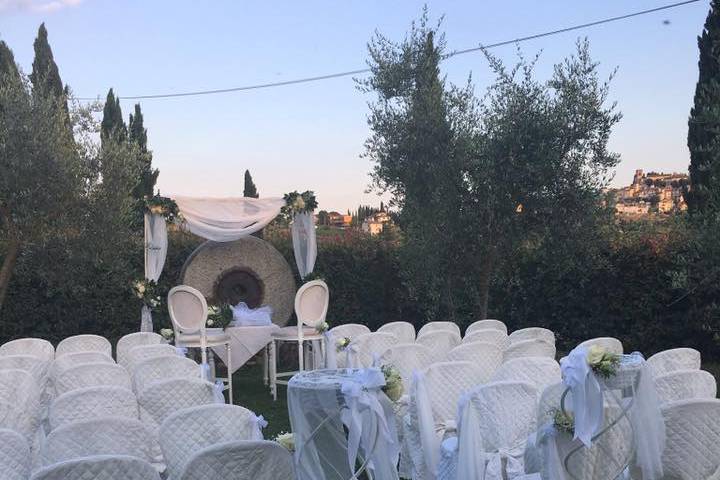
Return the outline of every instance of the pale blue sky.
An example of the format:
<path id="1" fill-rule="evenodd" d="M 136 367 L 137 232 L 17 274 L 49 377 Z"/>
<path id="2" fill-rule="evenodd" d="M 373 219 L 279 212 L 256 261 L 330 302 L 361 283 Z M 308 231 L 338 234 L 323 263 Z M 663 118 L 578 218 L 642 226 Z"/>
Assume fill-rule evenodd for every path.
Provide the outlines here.
<path id="1" fill-rule="evenodd" d="M 498 0 L 396 1 L 384 0 L 266 1 L 24 0 L 0 0 L 0 37 L 8 43 L 25 72 L 31 72 L 32 44 L 39 24 L 45 20 L 63 81 L 79 96 L 104 96 L 111 86 L 121 95 L 153 94 L 249 85 L 365 68 L 366 44 L 375 29 L 399 39 L 427 2 L 433 18 L 445 13 L 444 29 L 451 49 L 468 48 L 667 4 L 674 0 L 606 0 L 599 2 L 571 0 Z M 365 203 L 378 203 L 376 196 L 364 194 L 371 164 L 359 157 L 368 134 L 366 97 L 355 89 L 351 77 L 315 83 L 209 96 L 141 101 L 156 166 L 161 170 L 159 185 L 163 193 L 218 196 L 242 194 L 242 173 L 249 167 L 262 196 L 276 196 L 292 190 L 315 189 L 321 208 L 343 210 Z M 572 52 L 579 35 L 590 38 L 593 55 L 607 74 L 617 65 L 619 69 L 611 94 L 625 116 L 611 139 L 611 146 L 623 156 L 614 184 L 630 183 L 635 168 L 686 171 L 689 160 L 686 144 L 687 119 L 697 78 L 697 36 L 701 31 L 710 0 L 662 12 L 521 44 L 527 55 L 543 50 L 538 74 L 547 75 L 552 64 Z M 486 62 L 480 52 L 451 59 L 442 66 L 450 81 L 463 82 L 471 71 L 480 94 L 491 80 Z M 494 49 L 495 54 L 512 62 L 515 46 Z M 122 101 L 126 118 L 134 101 Z"/>

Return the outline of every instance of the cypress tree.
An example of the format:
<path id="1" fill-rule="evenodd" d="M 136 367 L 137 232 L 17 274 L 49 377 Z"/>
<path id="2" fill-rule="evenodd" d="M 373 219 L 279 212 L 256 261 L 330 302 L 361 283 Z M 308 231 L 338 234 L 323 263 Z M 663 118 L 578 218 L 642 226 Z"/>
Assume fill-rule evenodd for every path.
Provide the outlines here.
<path id="1" fill-rule="evenodd" d="M 119 99 L 115 97 L 112 87 L 108 92 L 103 111 L 103 118 L 101 124 L 101 140 L 103 144 L 112 138 L 117 141 L 124 141 L 127 137 L 127 128 L 124 122 Z"/>
<path id="2" fill-rule="evenodd" d="M 0 41 L 0 78 L 2 78 L 3 82 L 8 81 L 20 80 L 20 75 L 15 62 L 13 53 L 4 41 Z"/>
<path id="3" fill-rule="evenodd" d="M 130 141 L 135 142 L 142 152 L 147 152 L 147 129 L 144 128 L 144 121 L 141 109 L 140 104 L 135 104 L 134 111 L 134 115 L 130 113 L 129 120 L 129 135 Z"/>
<path id="4" fill-rule="evenodd" d="M 54 60 L 53 53 L 48 41 L 48 33 L 43 22 L 38 31 L 38 35 L 34 42 L 34 49 L 35 55 L 32 66 L 32 71 L 30 78 L 33 88 L 34 93 L 47 97 L 64 98 L 65 92 L 59 73 L 58 68 Z"/>
<path id="5" fill-rule="evenodd" d="M 128 133 L 130 142 L 136 144 L 139 152 L 138 158 L 138 162 L 140 166 L 140 171 L 137 185 L 133 190 L 133 195 L 136 199 L 140 200 L 147 196 L 152 196 L 154 193 L 154 188 L 159 174 L 159 170 L 152 168 L 152 154 L 147 147 L 147 130 L 144 126 L 144 121 L 141 109 L 140 104 L 136 104 L 134 108 L 134 114 L 130 114 Z"/>
<path id="6" fill-rule="evenodd" d="M 259 194 L 251 176 L 249 170 L 246 170 L 244 176 L 244 190 L 243 197 L 259 198 Z"/>
<path id="7" fill-rule="evenodd" d="M 699 57 L 699 76 L 689 120 L 688 143 L 691 158 L 689 170 L 691 183 L 690 191 L 685 193 L 690 213 L 700 213 L 720 209 L 720 0 L 713 0 L 706 21 L 702 35 L 698 37 Z"/>

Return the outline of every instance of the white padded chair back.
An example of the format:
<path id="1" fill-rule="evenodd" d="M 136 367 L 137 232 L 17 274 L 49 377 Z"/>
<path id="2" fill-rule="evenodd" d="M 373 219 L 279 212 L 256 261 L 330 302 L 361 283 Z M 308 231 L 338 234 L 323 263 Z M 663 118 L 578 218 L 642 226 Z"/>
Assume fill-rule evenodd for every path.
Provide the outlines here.
<path id="1" fill-rule="evenodd" d="M 465 332 L 465 337 L 472 333 L 478 330 L 493 329 L 498 330 L 503 332 L 507 335 L 508 330 L 506 325 L 502 321 L 494 319 L 487 319 L 483 320 L 480 320 L 473 323 L 467 328 Z"/>
<path id="2" fill-rule="evenodd" d="M 89 387 L 104 386 L 114 386 L 124 388 L 130 390 L 131 386 L 130 376 L 124 368 L 116 364 L 110 363 L 89 363 L 78 365 L 63 371 L 55 380 L 55 391 L 58 396 L 77 389 Z"/>
<path id="3" fill-rule="evenodd" d="M 414 342 L 416 338 L 416 334 L 414 326 L 411 323 L 402 321 L 397 321 L 385 324 L 378 328 L 378 332 L 390 333 L 396 336 L 399 343 L 410 343 Z"/>
<path id="4" fill-rule="evenodd" d="M 0 418 L 0 427 L 12 429 L 23 435 L 31 445 L 34 440 L 35 435 L 40 426 L 43 412 L 41 407 L 42 403 L 42 393 L 35 378 L 28 372 L 17 369 L 0 370 L 0 399 L 4 404 L 2 411 L 7 412 L 5 416 Z"/>
<path id="5" fill-rule="evenodd" d="M 496 345 L 491 343 L 481 342 L 474 342 L 462 344 L 449 351 L 446 357 L 446 361 L 468 361 L 474 363 L 482 372 L 480 380 L 483 383 L 487 383 L 503 361 L 503 351 Z"/>
<path id="6" fill-rule="evenodd" d="M 715 377 L 707 371 L 690 369 L 692 370 L 679 370 L 664 374 L 655 378 L 655 385 L 659 401 L 665 403 L 682 400 L 717 398 L 717 383 Z"/>
<path id="7" fill-rule="evenodd" d="M 347 324 L 339 325 L 330 329 L 334 339 L 338 340 L 344 337 L 350 338 L 352 340 L 362 335 L 367 333 L 371 333 L 370 329 L 366 325 L 350 323 L 351 324 Z"/>
<path id="8" fill-rule="evenodd" d="M 405 392 L 409 393 L 414 371 L 422 371 L 431 365 L 434 361 L 435 357 L 431 350 L 426 346 L 414 343 L 401 343 L 391 347 L 380 357 L 380 365 L 391 365 L 398 369 L 402 378 Z"/>
<path id="9" fill-rule="evenodd" d="M 140 458 L 150 462 L 154 461 L 149 432 L 139 420 L 122 417 L 101 417 L 93 419 L 75 422 L 67 424 L 52 431 L 47 437 L 43 446 L 41 462 L 45 466 L 92 455 L 126 455 Z"/>
<path id="10" fill-rule="evenodd" d="M 540 327 L 529 327 L 514 331 L 508 336 L 511 343 L 528 340 L 542 340 L 550 344 L 555 345 L 555 335 L 551 330 Z"/>
<path id="11" fill-rule="evenodd" d="M 495 373 L 491 381 L 511 381 L 528 382 L 535 386 L 538 391 L 542 392 L 547 386 L 552 385 L 561 381 L 561 371 L 559 363 L 552 358 L 542 357 L 524 357 L 510 360 L 502 364 Z"/>
<path id="12" fill-rule="evenodd" d="M 160 443 L 167 465 L 169 478 L 179 478 L 194 453 L 216 444 L 234 441 L 260 440 L 258 433 L 257 419 L 254 413 L 240 406 L 215 404 L 198 406 L 177 411 L 167 417 L 161 424 L 159 433 Z"/>
<path id="13" fill-rule="evenodd" d="M 200 291 L 192 287 L 185 285 L 179 285 L 172 288 L 168 294 L 168 309 L 176 336 L 180 333 L 199 333 L 204 336 L 208 312 L 208 308 L 206 300 Z"/>
<path id="14" fill-rule="evenodd" d="M 504 355 L 505 362 L 506 361 L 517 358 L 528 357 L 546 357 L 554 359 L 556 354 L 555 346 L 542 340 L 526 340 L 524 341 L 514 342 L 505 350 Z"/>
<path id="15" fill-rule="evenodd" d="M 684 480 L 698 480 L 716 478 L 720 475 L 720 399 L 704 399 L 702 400 L 687 400 L 672 402 L 661 407 L 666 429 L 666 444 L 662 459 L 665 478 L 676 478 Z"/>
<path id="16" fill-rule="evenodd" d="M 482 373 L 478 367 L 472 363 L 464 362 L 439 362 L 433 364 L 425 370 L 426 385 L 436 423 L 445 422 L 455 422 L 459 399 L 465 393 L 475 388 L 481 384 Z"/>
<path id="17" fill-rule="evenodd" d="M 150 358 L 139 363 L 132 377 L 133 389 L 137 394 L 155 382 L 171 379 L 180 378 L 198 379 L 201 378 L 200 366 L 193 360 L 175 355 L 176 356 L 162 356 Z"/>
<path id="18" fill-rule="evenodd" d="M 313 280 L 302 285 L 295 296 L 295 310 L 298 320 L 298 324 L 308 326 L 314 328 L 322 324 L 325 320 L 327 314 L 329 302 L 329 290 L 327 285 L 321 280 Z"/>
<path id="19" fill-rule="evenodd" d="M 376 359 L 379 361 L 380 357 L 390 348 L 398 344 L 398 339 L 392 333 L 376 332 L 372 332 L 360 336 L 353 340 L 348 347 L 354 354 L 356 359 L 356 363 L 355 367 L 362 367 L 366 368 L 372 366 Z"/>
<path id="20" fill-rule="evenodd" d="M 136 332 L 124 336 L 119 339 L 116 345 L 116 357 L 118 365 L 126 366 L 126 355 L 131 349 L 138 346 L 160 344 L 164 343 L 164 340 L 162 336 L 153 332 Z"/>
<path id="21" fill-rule="evenodd" d="M 587 347 L 595 346 L 596 345 L 601 347 L 607 351 L 616 354 L 622 355 L 624 352 L 623 346 L 621 341 L 615 338 L 611 337 L 599 337 L 584 341 L 578 345 L 580 346 Z"/>
<path id="22" fill-rule="evenodd" d="M 431 332 L 440 331 L 450 331 L 456 333 L 458 337 L 461 337 L 461 334 L 459 326 L 456 323 L 448 321 L 432 321 L 423 325 L 420 329 L 417 334 L 417 338 L 419 338 L 423 335 Z"/>
<path id="23" fill-rule="evenodd" d="M 691 348 L 677 348 L 659 352 L 647 359 L 647 364 L 655 377 L 678 370 L 698 370 L 701 366 L 701 355 L 699 351 Z"/>
<path id="24" fill-rule="evenodd" d="M 0 346 L 0 356 L 15 355 L 30 355 L 35 356 L 45 361 L 52 361 L 55 357 L 55 350 L 51 343 L 46 340 L 35 338 L 23 338 L 7 342 Z"/>
<path id="25" fill-rule="evenodd" d="M 37 356 L 21 354 L 14 355 L 0 356 L 0 370 L 15 369 L 26 371 L 37 381 L 39 386 L 43 389 L 49 375 L 50 363 Z"/>
<path id="26" fill-rule="evenodd" d="M 156 428 L 170 415 L 179 410 L 196 406 L 215 403 L 214 385 L 206 381 L 199 379 L 176 378 L 152 383 L 138 393 L 138 401 L 144 414 L 149 416 L 142 420 Z"/>
<path id="27" fill-rule="evenodd" d="M 432 351 L 436 359 L 442 359 L 452 349 L 460 344 L 461 340 L 459 334 L 453 331 L 447 330 L 437 330 L 428 332 L 418 337 L 416 343 L 426 346 Z"/>
<path id="28" fill-rule="evenodd" d="M 496 329 L 479 329 L 465 335 L 465 336 L 462 340 L 463 343 L 471 343 L 479 341 L 496 344 L 503 351 L 510 346 L 510 341 L 508 335 L 503 331 Z"/>
<path id="29" fill-rule="evenodd" d="M 28 480 L 31 468 L 31 455 L 27 440 L 21 435 L 15 431 L 4 428 L 0 430 L 0 468 L 3 480 Z"/>
<path id="30" fill-rule="evenodd" d="M 130 389 L 111 386 L 102 386 L 98 387 L 89 387 L 70 391 L 56 398 L 50 406 L 49 423 L 52 430 L 71 423 L 97 418 L 117 416 L 135 419 L 139 418 L 138 404 L 134 394 Z"/>
<path id="31" fill-rule="evenodd" d="M 238 441 L 214 445 L 197 452 L 191 457 L 186 468 L 179 480 L 219 479 L 246 480 L 266 480 L 289 479 L 295 478 L 292 456 L 285 448 L 274 442 L 268 441 Z"/>
<path id="32" fill-rule="evenodd" d="M 151 464 L 139 458 L 129 456 L 113 455 L 100 455 L 96 456 L 90 456 L 49 466 L 34 473 L 31 480 L 140 480 L 160 480 L 160 476 Z"/>
<path id="33" fill-rule="evenodd" d="M 125 355 L 125 367 L 131 375 L 134 375 L 139 364 L 150 358 L 174 356 L 179 356 L 175 347 L 167 344 L 159 344 L 155 345 L 147 345 L 137 346 L 128 351 Z"/>
<path id="34" fill-rule="evenodd" d="M 109 341 L 104 337 L 97 335 L 87 335 L 77 335 L 66 338 L 59 343 L 56 352 L 56 358 L 59 358 L 64 355 L 81 352 L 97 352 L 102 353 L 112 358 L 112 347 Z"/>
<path id="35" fill-rule="evenodd" d="M 114 360 L 107 354 L 100 352 L 78 352 L 76 353 L 69 353 L 58 358 L 53 362 L 51 374 L 52 378 L 57 378 L 69 369 L 83 364 L 94 363 L 103 363 L 114 364 Z"/>

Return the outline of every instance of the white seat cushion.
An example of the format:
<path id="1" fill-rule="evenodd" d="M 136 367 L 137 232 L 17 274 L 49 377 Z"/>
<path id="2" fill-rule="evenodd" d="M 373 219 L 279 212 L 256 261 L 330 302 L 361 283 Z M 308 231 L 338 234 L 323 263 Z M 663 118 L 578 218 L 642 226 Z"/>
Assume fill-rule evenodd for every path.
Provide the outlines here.
<path id="1" fill-rule="evenodd" d="M 230 340 L 230 336 L 223 332 L 207 332 L 207 345 L 215 344 L 219 344 L 228 343 Z M 200 333 L 190 334 L 185 334 L 181 333 L 176 339 L 176 344 L 179 345 L 200 344 Z"/>
<path id="2" fill-rule="evenodd" d="M 273 337 L 277 338 L 290 339 L 294 339 L 298 338 L 298 330 L 297 326 L 289 326 L 287 327 L 283 327 L 276 330 L 272 333 Z M 303 337 L 308 340 L 321 339 L 322 335 L 318 333 L 316 329 L 309 327 L 303 327 Z"/>

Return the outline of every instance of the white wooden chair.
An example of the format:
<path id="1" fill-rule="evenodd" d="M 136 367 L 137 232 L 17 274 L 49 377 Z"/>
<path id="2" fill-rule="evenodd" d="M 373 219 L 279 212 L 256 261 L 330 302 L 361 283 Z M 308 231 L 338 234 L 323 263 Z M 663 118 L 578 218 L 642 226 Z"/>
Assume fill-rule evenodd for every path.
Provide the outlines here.
<path id="1" fill-rule="evenodd" d="M 58 428 L 71 423 L 110 416 L 117 416 L 135 419 L 139 419 L 138 403 L 135 396 L 130 389 L 111 386 L 101 386 L 99 387 L 88 387 L 68 392 L 56 398 L 50 406 L 49 425 L 51 430 Z"/>
<path id="2" fill-rule="evenodd" d="M 514 342 L 504 351 L 504 361 L 525 357 L 546 357 L 554 359 L 556 354 L 556 349 L 554 345 L 546 342 L 543 340 L 526 340 L 522 341 Z"/>
<path id="3" fill-rule="evenodd" d="M 510 341 L 508 335 L 500 329 L 478 329 L 468 334 L 462 339 L 462 343 L 473 343 L 479 341 L 496 344 L 503 351 L 507 349 L 510 345 Z"/>
<path id="4" fill-rule="evenodd" d="M 0 346 L 0 356 L 15 355 L 32 355 L 49 362 L 55 359 L 55 350 L 51 343 L 46 340 L 37 338 L 22 338 L 7 342 Z"/>
<path id="5" fill-rule="evenodd" d="M 119 339 L 116 345 L 116 359 L 118 364 L 122 366 L 126 366 L 126 356 L 129 351 L 138 346 L 145 345 L 161 344 L 165 342 L 162 336 L 153 332 L 137 332 L 125 335 Z"/>
<path id="6" fill-rule="evenodd" d="M 396 336 L 399 343 L 412 343 L 415 341 L 416 337 L 415 327 L 411 323 L 402 321 L 398 321 L 385 324 L 378 328 L 378 332 L 390 333 Z"/>
<path id="7" fill-rule="evenodd" d="M 174 355 L 176 356 L 164 356 L 149 358 L 139 363 L 136 368 L 132 378 L 133 389 L 137 395 L 150 385 L 156 382 L 161 381 L 178 378 L 201 379 L 200 365 L 191 359 Z"/>
<path id="8" fill-rule="evenodd" d="M 4 480 L 27 480 L 30 474 L 31 466 L 31 455 L 27 440 L 20 434 L 13 430 L 2 428 L 0 431 L 0 471 Z"/>
<path id="9" fill-rule="evenodd" d="M 219 479 L 236 480 L 266 480 L 289 479 L 295 478 L 292 456 L 285 448 L 274 442 L 273 441 L 242 441 L 228 442 L 211 446 L 196 452 L 189 460 L 179 480 Z"/>
<path id="10" fill-rule="evenodd" d="M 151 464 L 137 457 L 116 455 L 96 455 L 59 463 L 39 470 L 32 475 L 31 480 L 125 480 L 160 480 L 160 476 Z"/>
<path id="11" fill-rule="evenodd" d="M 508 332 L 507 326 L 502 321 L 494 319 L 487 319 L 483 320 L 480 320 L 473 323 L 467 328 L 465 332 L 465 337 L 472 333 L 478 330 L 493 329 L 499 330 L 507 334 Z"/>
<path id="12" fill-rule="evenodd" d="M 542 357 L 523 357 L 510 360 L 505 362 L 500 366 L 492 377 L 491 381 L 511 381 L 528 382 L 535 386 L 540 393 L 547 387 L 561 381 L 561 371 L 559 363 L 552 358 Z"/>
<path id="13" fill-rule="evenodd" d="M 601 347 L 607 351 L 616 354 L 621 355 L 625 352 L 621 341 L 615 338 L 611 337 L 599 337 L 584 341 L 578 345 L 580 346 L 587 347 L 597 346 Z"/>
<path id="14" fill-rule="evenodd" d="M 699 351 L 691 348 L 676 348 L 659 352 L 653 355 L 647 360 L 647 364 L 655 377 L 678 370 L 698 370 L 701 366 L 701 355 Z"/>
<path id="15" fill-rule="evenodd" d="M 417 334 L 418 339 L 425 334 L 432 332 L 439 331 L 448 331 L 455 332 L 461 338 L 461 332 L 459 327 L 456 323 L 448 321 L 432 321 L 423 325 L 420 329 Z"/>
<path id="16" fill-rule="evenodd" d="M 442 360 L 449 351 L 460 344 L 461 340 L 459 334 L 451 330 L 438 330 L 425 333 L 417 338 L 416 343 L 427 346 L 430 349 L 437 360 Z"/>
<path id="17" fill-rule="evenodd" d="M 661 403 L 666 403 L 683 400 L 716 398 L 717 390 L 717 383 L 715 377 L 707 371 L 696 369 L 678 370 L 655 377 L 655 387 L 657 392 L 658 398 Z"/>
<path id="18" fill-rule="evenodd" d="M 297 318 L 297 326 L 293 326 L 281 328 L 274 332 L 270 348 L 271 388 L 273 399 L 277 399 L 277 384 L 287 385 L 288 380 L 278 380 L 278 378 L 288 378 L 293 376 L 297 371 L 285 372 L 278 372 L 277 367 L 279 356 L 278 352 L 279 346 L 282 342 L 291 342 L 298 345 L 298 371 L 304 371 L 305 367 L 305 342 L 311 342 L 322 349 L 323 337 L 316 329 L 325 322 L 329 304 L 329 288 L 322 280 L 315 280 L 306 283 L 300 287 L 295 297 L 295 311 Z M 327 346 L 327 348 L 334 348 L 334 346 Z"/>
<path id="19" fill-rule="evenodd" d="M 110 363 L 89 363 L 77 365 L 64 371 L 55 379 L 55 391 L 58 396 L 77 389 L 89 387 L 104 386 L 114 386 L 124 388 L 130 390 L 131 386 L 130 376 L 124 368 L 116 364 Z"/>
<path id="20" fill-rule="evenodd" d="M 481 342 L 464 343 L 454 348 L 447 353 L 446 361 L 468 361 L 474 363 L 482 372 L 480 379 L 481 383 L 485 383 L 489 381 L 503 361 L 503 351 L 496 345 L 491 343 Z"/>
<path id="21" fill-rule="evenodd" d="M 109 341 L 104 337 L 97 335 L 83 334 L 85 335 L 77 335 L 66 338 L 59 343 L 57 347 L 55 357 L 58 358 L 68 354 L 82 352 L 98 352 L 103 353 L 112 358 L 112 347 Z"/>
<path id="22" fill-rule="evenodd" d="M 366 368 L 370 367 L 379 360 L 381 355 L 385 353 L 390 348 L 398 344 L 398 339 L 394 334 L 383 332 L 372 332 L 360 336 L 354 339 L 347 347 L 352 364 L 347 367 L 358 368 Z"/>
<path id="23" fill-rule="evenodd" d="M 509 339 L 511 343 L 514 343 L 527 340 L 542 340 L 550 344 L 555 345 L 555 335 L 551 330 L 540 327 L 529 327 L 527 328 L 519 329 L 509 334 Z"/>
<path id="24" fill-rule="evenodd" d="M 208 364 L 207 357 L 207 347 L 226 346 L 227 374 L 226 378 L 230 403 L 233 404 L 233 397 L 231 355 L 231 337 L 223 331 L 206 331 L 208 308 L 205 297 L 195 288 L 185 285 L 179 285 L 171 289 L 168 295 L 168 308 L 175 335 L 175 346 L 182 348 L 200 348 L 203 366 Z"/>

